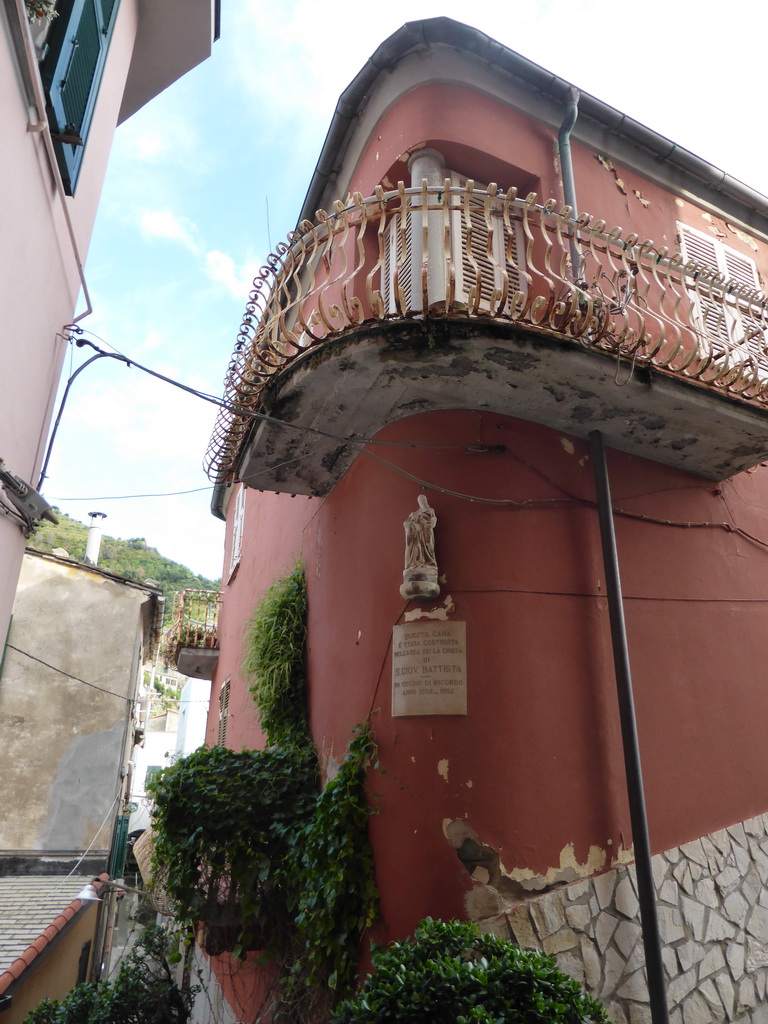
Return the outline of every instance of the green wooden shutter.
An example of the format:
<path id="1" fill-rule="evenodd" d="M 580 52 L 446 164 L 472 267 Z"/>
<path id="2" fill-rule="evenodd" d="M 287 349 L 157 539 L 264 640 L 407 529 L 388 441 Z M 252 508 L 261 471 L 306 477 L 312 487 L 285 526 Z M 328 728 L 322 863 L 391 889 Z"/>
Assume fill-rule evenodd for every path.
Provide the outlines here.
<path id="1" fill-rule="evenodd" d="M 110 860 L 109 873 L 111 878 L 120 878 L 124 876 L 127 853 L 127 842 L 129 823 L 129 815 L 120 815 L 117 818 Z"/>
<path id="2" fill-rule="evenodd" d="M 73 194 L 82 161 L 84 149 L 98 93 L 119 0 L 71 0 L 62 6 L 52 32 L 50 48 L 42 69 L 43 83 L 47 90 L 51 130 L 55 140 L 60 168 L 67 192 Z"/>

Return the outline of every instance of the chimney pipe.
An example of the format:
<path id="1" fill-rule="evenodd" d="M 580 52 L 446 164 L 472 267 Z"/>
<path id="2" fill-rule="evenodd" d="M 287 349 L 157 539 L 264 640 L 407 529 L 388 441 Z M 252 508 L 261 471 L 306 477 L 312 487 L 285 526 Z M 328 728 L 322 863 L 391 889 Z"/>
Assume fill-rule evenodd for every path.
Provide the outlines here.
<path id="1" fill-rule="evenodd" d="M 102 521 L 107 517 L 105 513 L 97 512 L 93 512 L 89 514 L 91 520 L 91 524 L 88 531 L 86 550 L 84 560 L 86 564 L 96 566 L 98 562 L 100 548 L 102 536 Z"/>

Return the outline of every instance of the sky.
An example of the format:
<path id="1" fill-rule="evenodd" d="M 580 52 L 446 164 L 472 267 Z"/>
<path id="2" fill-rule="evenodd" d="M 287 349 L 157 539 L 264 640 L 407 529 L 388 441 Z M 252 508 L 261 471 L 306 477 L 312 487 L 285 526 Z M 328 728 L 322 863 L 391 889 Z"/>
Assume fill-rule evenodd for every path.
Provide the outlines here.
<path id="1" fill-rule="evenodd" d="M 646 0 L 643 6 L 609 0 L 529 0 L 523 5 L 474 5 L 452 1 L 399 0 L 373 5 L 338 0 L 221 0 L 221 37 L 209 59 L 139 111 L 117 131 L 85 271 L 94 312 L 80 322 L 82 336 L 198 390 L 219 396 L 253 278 L 271 250 L 294 228 L 338 97 L 382 40 L 408 20 L 444 15 L 471 25 L 718 166 L 763 194 L 767 193 L 763 17 L 748 0 L 734 0 L 726 7 L 685 0 Z M 221 576 L 224 525 L 210 513 L 211 486 L 201 467 L 216 412 L 213 406 L 112 359 L 100 359 L 74 382 L 59 429 L 43 494 L 66 513 L 86 522 L 89 511 L 106 512 L 105 533 L 127 539 L 141 537 L 168 557 L 211 579 Z M 72 347 L 65 364 L 64 379 L 93 353 Z"/>

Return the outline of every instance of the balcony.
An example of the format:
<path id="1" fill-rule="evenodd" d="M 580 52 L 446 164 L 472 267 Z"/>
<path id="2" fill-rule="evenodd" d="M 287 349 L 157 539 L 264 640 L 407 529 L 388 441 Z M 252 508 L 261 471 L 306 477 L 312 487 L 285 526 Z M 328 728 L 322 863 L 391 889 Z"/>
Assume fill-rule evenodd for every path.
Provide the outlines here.
<path id="1" fill-rule="evenodd" d="M 403 187 L 366 198 L 358 194 L 300 225 L 257 276 L 226 379 L 225 397 L 230 407 L 218 419 L 205 461 L 212 480 L 237 477 L 260 488 L 308 494 L 327 494 L 360 450 L 353 439 L 370 437 L 385 424 L 412 413 L 440 409 L 477 408 L 531 420 L 582 438 L 598 428 L 611 446 L 717 480 L 761 462 L 768 452 L 768 317 L 765 294 L 698 261 L 583 214 L 574 220 L 552 200 L 542 205 L 535 196 L 453 184 L 448 178 L 442 186 Z M 291 423 L 292 428 L 265 421 L 265 415 Z"/>
<path id="2" fill-rule="evenodd" d="M 196 678 L 211 680 L 219 658 L 218 617 L 220 602 L 220 592 L 193 590 L 187 589 L 176 593 L 174 601 L 173 621 L 166 634 L 163 644 L 163 655 L 166 663 L 175 665 L 178 671 L 184 675 Z"/>

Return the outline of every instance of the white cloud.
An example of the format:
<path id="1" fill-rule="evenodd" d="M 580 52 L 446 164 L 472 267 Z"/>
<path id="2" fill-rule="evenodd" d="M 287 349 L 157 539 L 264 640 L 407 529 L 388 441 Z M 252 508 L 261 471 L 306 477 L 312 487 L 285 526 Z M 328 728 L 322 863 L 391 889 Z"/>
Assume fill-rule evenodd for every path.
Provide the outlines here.
<path id="1" fill-rule="evenodd" d="M 259 264 L 253 261 L 245 262 L 238 268 L 233 258 L 226 254 L 217 250 L 212 250 L 206 254 L 206 274 L 211 280 L 222 285 L 232 297 L 245 302 L 251 289 L 254 278 L 259 268 Z"/>
<path id="2" fill-rule="evenodd" d="M 194 224 L 185 217 L 181 217 L 166 209 L 162 210 L 145 210 L 140 211 L 139 218 L 139 225 L 141 233 L 145 240 L 160 239 L 179 242 L 194 253 L 200 252 L 200 246 L 196 238 L 197 230 Z"/>

